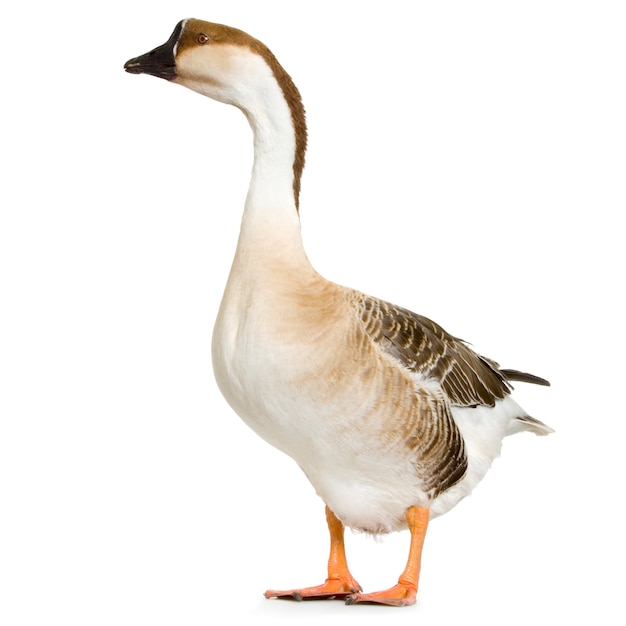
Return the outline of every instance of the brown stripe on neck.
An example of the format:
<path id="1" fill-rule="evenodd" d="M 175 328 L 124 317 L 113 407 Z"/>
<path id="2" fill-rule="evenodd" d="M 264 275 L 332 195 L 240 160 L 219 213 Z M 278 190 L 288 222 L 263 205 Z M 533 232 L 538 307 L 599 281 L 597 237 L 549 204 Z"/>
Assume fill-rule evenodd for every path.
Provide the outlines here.
<path id="1" fill-rule="evenodd" d="M 179 50 L 194 46 L 197 34 L 201 32 L 209 34 L 211 40 L 218 44 L 233 44 L 247 47 L 253 52 L 259 55 L 266 61 L 283 92 L 286 101 L 290 109 L 295 137 L 295 154 L 293 166 L 293 189 L 296 208 L 299 209 L 299 196 L 307 142 L 307 132 L 304 107 L 300 93 L 289 75 L 266 45 L 243 31 L 229 26 L 189 18 L 186 23 L 178 45 Z"/>
<path id="2" fill-rule="evenodd" d="M 295 154 L 293 166 L 294 179 L 293 184 L 294 197 L 296 208 L 299 212 L 299 198 L 302 174 L 305 163 L 305 155 L 307 144 L 307 132 L 305 110 L 300 93 L 290 76 L 280 64 L 272 52 L 261 42 L 252 38 L 250 48 L 265 59 L 272 71 L 283 93 L 291 113 L 295 136 Z"/>

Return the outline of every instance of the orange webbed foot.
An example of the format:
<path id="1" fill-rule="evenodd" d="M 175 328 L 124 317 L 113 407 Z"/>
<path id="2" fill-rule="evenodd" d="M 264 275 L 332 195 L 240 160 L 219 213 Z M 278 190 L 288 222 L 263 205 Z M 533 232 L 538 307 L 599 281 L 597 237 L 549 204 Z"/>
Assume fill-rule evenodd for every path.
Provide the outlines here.
<path id="1" fill-rule="evenodd" d="M 404 572 L 400 577 L 397 585 L 387 590 L 365 594 L 357 593 L 349 595 L 346 599 L 346 604 L 368 603 L 395 606 L 406 606 L 415 604 L 417 592 L 420 568 L 422 549 L 429 518 L 429 509 L 422 507 L 408 507 L 406 514 L 407 521 L 411 534 L 411 541 L 408 560 Z"/>
<path id="2" fill-rule="evenodd" d="M 296 601 L 311 600 L 336 599 L 344 599 L 362 590 L 357 581 L 350 577 L 345 579 L 333 578 L 335 579 L 327 579 L 322 585 L 300 589 L 296 589 L 283 591 L 269 590 L 264 593 L 266 598 L 291 599 Z"/>
<path id="3" fill-rule="evenodd" d="M 416 603 L 417 588 L 412 584 L 399 583 L 389 589 L 382 591 L 364 594 L 360 593 L 349 594 L 346 598 L 346 604 L 379 604 L 393 606 L 407 606 Z"/>
<path id="4" fill-rule="evenodd" d="M 300 589 L 295 589 L 284 591 L 269 590 L 264 593 L 266 598 L 273 598 L 292 599 L 296 601 L 326 599 L 343 599 L 362 590 L 359 583 L 354 579 L 349 571 L 346 561 L 343 534 L 344 536 L 344 526 L 327 505 L 326 515 L 331 541 L 330 552 L 328 564 L 328 577 L 322 585 Z"/>

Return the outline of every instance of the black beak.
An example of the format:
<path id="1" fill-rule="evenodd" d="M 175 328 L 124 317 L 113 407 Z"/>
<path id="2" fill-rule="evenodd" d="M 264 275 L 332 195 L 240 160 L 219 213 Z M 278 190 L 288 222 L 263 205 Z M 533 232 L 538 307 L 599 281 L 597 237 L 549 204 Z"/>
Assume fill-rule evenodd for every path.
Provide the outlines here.
<path id="1" fill-rule="evenodd" d="M 174 52 L 175 47 L 181 34 L 183 22 L 178 23 L 168 41 L 162 45 L 143 55 L 131 59 L 125 63 L 124 68 L 128 73 L 139 74 L 144 73 L 170 80 L 176 78 L 176 66 Z"/>

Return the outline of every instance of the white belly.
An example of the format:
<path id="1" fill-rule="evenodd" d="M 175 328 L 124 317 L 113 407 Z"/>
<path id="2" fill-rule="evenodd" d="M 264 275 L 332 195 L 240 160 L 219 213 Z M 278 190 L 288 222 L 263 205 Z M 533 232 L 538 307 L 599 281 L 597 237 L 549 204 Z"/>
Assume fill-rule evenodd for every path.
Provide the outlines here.
<path id="1" fill-rule="evenodd" d="M 402 398 L 388 395 L 397 392 L 412 394 L 419 382 L 368 344 L 359 344 L 358 361 L 350 351 L 354 325 L 347 314 L 338 317 L 349 321 L 307 326 L 306 320 L 281 318 L 276 307 L 273 316 L 261 306 L 252 311 L 236 305 L 232 308 L 224 304 L 217 319 L 213 340 L 213 363 L 216 380 L 225 398 L 242 419 L 265 440 L 293 458 L 306 474 L 318 494 L 345 525 L 370 532 L 387 532 L 405 527 L 405 511 L 410 506 L 430 506 L 432 517 L 445 513 L 472 491 L 498 454 L 511 419 L 521 414 L 518 406 L 509 398 L 498 402 L 494 408 L 454 409 L 453 415 L 465 440 L 469 468 L 464 478 L 431 502 L 421 486 L 405 437 L 398 434 L 393 425 L 399 423 Z M 236 312 L 246 310 L 243 316 Z"/>

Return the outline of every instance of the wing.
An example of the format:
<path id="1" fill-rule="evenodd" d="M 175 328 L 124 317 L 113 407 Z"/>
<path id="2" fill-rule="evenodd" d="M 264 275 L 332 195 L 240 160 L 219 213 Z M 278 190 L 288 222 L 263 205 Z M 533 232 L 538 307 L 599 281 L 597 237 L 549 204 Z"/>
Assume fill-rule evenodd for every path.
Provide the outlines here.
<path id="1" fill-rule="evenodd" d="M 512 370 L 500 370 L 497 363 L 477 354 L 463 341 L 452 336 L 431 320 L 407 310 L 369 296 L 362 295 L 359 299 L 360 315 L 368 334 L 381 349 L 395 358 L 411 371 L 439 382 L 452 405 L 463 407 L 481 405 L 492 406 L 511 392 L 512 388 L 508 382 L 506 372 L 515 372 L 511 379 L 523 380 L 523 373 Z M 524 375 L 537 381 L 548 382 L 529 375 Z"/>

